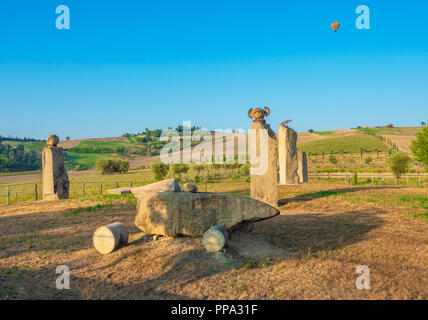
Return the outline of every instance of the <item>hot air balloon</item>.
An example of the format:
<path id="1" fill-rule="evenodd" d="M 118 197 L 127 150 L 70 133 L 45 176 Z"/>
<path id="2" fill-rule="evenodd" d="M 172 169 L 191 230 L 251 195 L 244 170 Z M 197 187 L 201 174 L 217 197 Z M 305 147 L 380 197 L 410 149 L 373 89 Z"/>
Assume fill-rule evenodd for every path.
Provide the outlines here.
<path id="1" fill-rule="evenodd" d="M 338 22 L 333 22 L 331 25 L 331 27 L 334 31 L 335 32 L 337 31 L 340 25 Z"/>

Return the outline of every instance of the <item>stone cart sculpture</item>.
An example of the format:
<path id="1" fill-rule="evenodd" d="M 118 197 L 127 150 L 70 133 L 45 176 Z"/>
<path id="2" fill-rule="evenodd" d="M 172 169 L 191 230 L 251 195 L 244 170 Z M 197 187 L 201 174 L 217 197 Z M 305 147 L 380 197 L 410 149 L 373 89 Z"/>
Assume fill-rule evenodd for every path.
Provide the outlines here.
<path id="1" fill-rule="evenodd" d="M 130 189 L 137 199 L 137 215 L 135 219 L 135 225 L 142 231 L 149 234 L 172 236 L 195 236 L 202 237 L 210 228 L 215 227 L 216 232 L 212 230 L 205 238 L 216 239 L 220 242 L 216 244 L 211 242 L 210 248 L 223 247 L 227 243 L 227 236 L 222 237 L 225 243 L 221 245 L 221 237 L 215 237 L 220 227 L 228 232 L 240 228 L 251 231 L 253 227 L 248 224 L 274 217 L 279 214 L 279 210 L 263 202 L 253 199 L 230 194 L 189 192 L 183 192 L 175 179 L 168 179 L 153 184 Z"/>

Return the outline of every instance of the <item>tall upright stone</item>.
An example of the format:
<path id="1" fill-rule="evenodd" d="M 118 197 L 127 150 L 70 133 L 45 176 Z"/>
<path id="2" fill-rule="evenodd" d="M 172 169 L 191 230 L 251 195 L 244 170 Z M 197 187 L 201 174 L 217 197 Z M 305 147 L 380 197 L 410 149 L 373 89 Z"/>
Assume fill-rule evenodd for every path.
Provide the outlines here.
<path id="1" fill-rule="evenodd" d="M 48 139 L 47 144 L 43 149 L 42 154 L 42 184 L 43 200 L 50 201 L 69 198 L 69 181 L 67 172 L 64 165 L 64 160 L 63 149 L 57 146 L 59 142 L 59 138 L 55 135 L 51 135 Z"/>
<path id="2" fill-rule="evenodd" d="M 278 138 L 279 163 L 280 177 L 280 185 L 291 185 L 299 183 L 298 167 L 297 150 L 297 133 L 292 129 L 284 125 L 280 125 L 279 129 Z"/>
<path id="3" fill-rule="evenodd" d="M 264 117 L 269 115 L 270 111 L 266 106 L 265 109 L 257 108 L 248 110 L 248 116 L 253 119 L 250 129 L 249 142 L 251 185 L 251 197 L 269 204 L 275 207 L 278 207 L 278 189 L 277 185 L 278 179 L 278 147 L 275 133 L 271 130 L 270 125 L 265 122 Z"/>
<path id="4" fill-rule="evenodd" d="M 308 181 L 308 169 L 306 153 L 303 151 L 298 151 L 298 169 L 299 183 L 309 182 Z"/>

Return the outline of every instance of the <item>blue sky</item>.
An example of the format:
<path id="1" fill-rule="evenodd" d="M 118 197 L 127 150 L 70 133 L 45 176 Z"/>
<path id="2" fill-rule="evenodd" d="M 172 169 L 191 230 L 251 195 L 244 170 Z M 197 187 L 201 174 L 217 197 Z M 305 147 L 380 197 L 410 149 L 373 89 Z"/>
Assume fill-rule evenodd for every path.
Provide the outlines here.
<path id="1" fill-rule="evenodd" d="M 428 2 L 418 0 L 408 1 L 272 1 L 268 0 L 258 1 L 170 1 L 84 1 L 66 0 L 22 1 L 2 0 L 0 7 L 0 134 L 44 138 L 53 133 L 74 138 L 118 136 L 126 132 L 140 132 L 147 128 L 164 128 L 177 125 L 186 120 L 208 129 L 224 128 L 245 129 L 251 124 L 246 111 L 251 107 L 269 105 L 273 114 L 267 119 L 275 131 L 283 120 L 294 119 L 290 126 L 299 131 L 349 128 L 359 125 L 381 125 L 389 123 L 404 126 L 418 125 L 423 120 L 428 121 Z M 56 5 L 70 6 L 71 30 L 56 30 Z M 355 8 L 362 3 L 370 8 L 370 30 L 357 30 Z M 330 23 L 337 20 L 342 24 L 337 34 L 331 30 Z"/>

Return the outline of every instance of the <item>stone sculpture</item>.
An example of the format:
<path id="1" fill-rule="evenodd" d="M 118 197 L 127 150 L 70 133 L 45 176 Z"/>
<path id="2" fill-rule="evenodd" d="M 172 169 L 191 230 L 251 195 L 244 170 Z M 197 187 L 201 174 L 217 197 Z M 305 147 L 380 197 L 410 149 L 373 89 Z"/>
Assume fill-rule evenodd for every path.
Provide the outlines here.
<path id="1" fill-rule="evenodd" d="M 47 140 L 47 144 L 42 151 L 42 184 L 43 200 L 49 201 L 69 198 L 69 181 L 67 172 L 64 165 L 64 160 L 63 149 L 57 146 L 59 142 L 59 138 L 55 135 L 51 135 Z"/>

